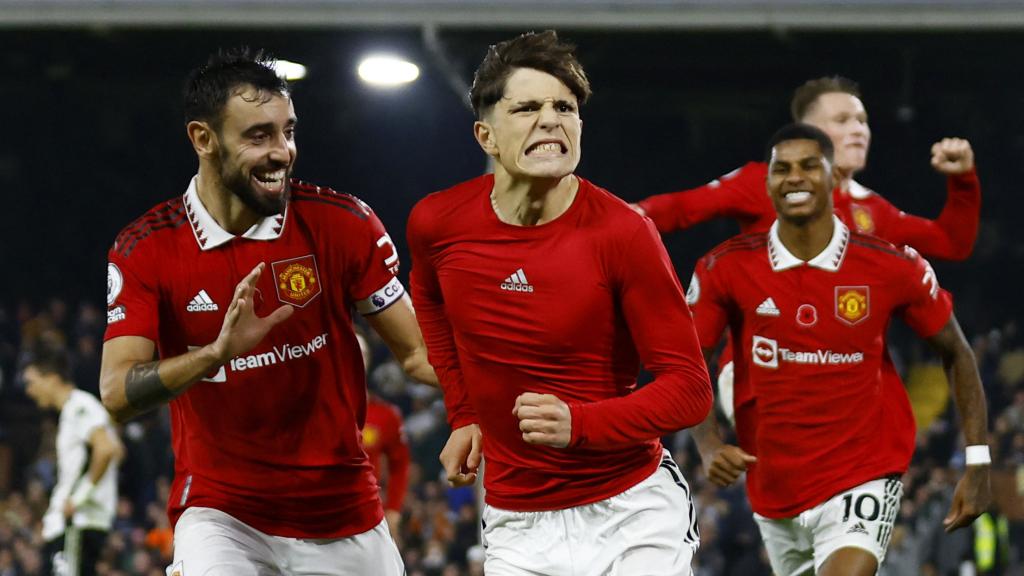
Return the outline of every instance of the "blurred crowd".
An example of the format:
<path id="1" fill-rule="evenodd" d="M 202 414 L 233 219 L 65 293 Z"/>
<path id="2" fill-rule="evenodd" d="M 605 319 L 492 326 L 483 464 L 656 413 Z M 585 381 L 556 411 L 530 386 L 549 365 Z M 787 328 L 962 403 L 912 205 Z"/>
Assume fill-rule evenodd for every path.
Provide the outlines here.
<path id="1" fill-rule="evenodd" d="M 881 575 L 1024 575 L 1024 340 L 1012 320 L 997 329 L 971 337 L 988 397 L 993 463 L 993 507 L 969 529 L 946 535 L 942 528 L 963 463 L 963 446 L 941 365 L 920 346 L 896 332 L 892 352 L 906 381 L 918 424 L 918 450 L 904 481 L 903 505 Z M 0 303 L 0 576 L 39 575 L 42 549 L 40 526 L 56 476 L 55 448 L 56 414 L 41 412 L 25 395 L 18 374 L 27 351 L 41 339 L 65 344 L 74 354 L 74 378 L 78 387 L 97 395 L 100 358 L 105 319 L 101 308 L 89 302 L 73 306 L 57 298 L 40 305 Z M 436 459 L 448 436 L 443 403 L 438 390 L 408 381 L 382 344 L 371 335 L 374 360 L 367 379 L 372 391 L 400 408 L 412 456 L 409 486 L 397 535 L 409 576 L 477 576 L 483 574 L 483 549 L 479 543 L 479 495 L 470 488 L 450 489 Z M 166 407 L 119 428 L 128 453 L 120 471 L 118 514 L 98 564 L 99 574 L 110 576 L 159 576 L 170 563 L 173 536 L 165 511 L 173 465 Z M 690 483 L 698 506 L 701 547 L 693 563 L 696 576 L 771 574 L 742 484 L 722 490 L 710 484 L 704 476 L 694 444 L 685 431 L 665 440 Z"/>

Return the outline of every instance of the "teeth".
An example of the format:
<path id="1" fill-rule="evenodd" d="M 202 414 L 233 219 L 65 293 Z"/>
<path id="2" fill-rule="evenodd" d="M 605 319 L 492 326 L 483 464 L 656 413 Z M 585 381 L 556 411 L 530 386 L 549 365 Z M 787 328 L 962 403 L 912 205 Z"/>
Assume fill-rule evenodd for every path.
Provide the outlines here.
<path id="1" fill-rule="evenodd" d="M 785 194 L 784 198 L 788 204 L 799 204 L 805 202 L 811 198 L 812 194 L 807 191 L 797 191 L 795 192 L 790 192 Z"/>
<path id="2" fill-rule="evenodd" d="M 530 152 L 561 152 L 561 145 L 557 143 L 552 142 L 550 143 L 546 143 L 540 144 L 534 147 Z"/>
<path id="3" fill-rule="evenodd" d="M 275 172 L 264 174 L 256 174 L 256 178 L 264 182 L 268 183 L 281 181 L 285 176 L 285 171 L 286 170 L 282 169 Z"/>

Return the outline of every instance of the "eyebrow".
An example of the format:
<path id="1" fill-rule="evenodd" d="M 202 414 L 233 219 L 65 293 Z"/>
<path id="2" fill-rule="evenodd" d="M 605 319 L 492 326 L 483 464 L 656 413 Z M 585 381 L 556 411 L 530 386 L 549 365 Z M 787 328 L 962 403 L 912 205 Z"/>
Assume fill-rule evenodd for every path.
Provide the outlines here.
<path id="1" fill-rule="evenodd" d="M 262 131 L 267 132 L 273 131 L 275 124 L 271 122 L 267 122 L 263 123 L 257 124 L 251 126 L 242 132 L 243 136 L 248 136 L 254 133 Z M 297 125 L 297 117 L 292 117 L 285 123 L 285 128 L 293 127 Z"/>
<path id="2" fill-rule="evenodd" d="M 548 99 L 539 100 L 534 99 L 530 100 L 523 100 L 509 103 L 509 105 L 513 107 L 517 107 L 527 105 L 542 105 Z M 552 99 L 554 105 L 559 105 L 564 104 L 569 105 L 574 107 L 577 105 L 570 100 L 564 99 Z"/>

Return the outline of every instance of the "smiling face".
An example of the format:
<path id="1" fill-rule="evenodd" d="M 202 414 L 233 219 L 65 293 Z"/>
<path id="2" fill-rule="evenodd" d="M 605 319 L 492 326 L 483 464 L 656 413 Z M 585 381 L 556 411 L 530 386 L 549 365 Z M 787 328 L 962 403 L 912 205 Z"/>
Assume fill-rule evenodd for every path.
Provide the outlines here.
<path id="1" fill-rule="evenodd" d="M 512 73 L 507 80 L 503 97 L 474 125 L 477 138 L 484 151 L 495 158 L 497 168 L 516 178 L 559 179 L 572 174 L 579 162 L 582 126 L 577 99 L 566 85 L 554 76 L 534 69 L 520 68 Z"/>
<path id="2" fill-rule="evenodd" d="M 287 95 L 265 94 L 250 87 L 243 87 L 230 97 L 224 109 L 220 128 L 216 131 L 219 145 L 217 151 L 219 176 L 224 186 L 243 201 L 251 209 L 263 217 L 281 213 L 287 203 L 289 192 L 289 180 L 297 154 L 295 139 L 296 116 L 291 100 Z"/>
<path id="3" fill-rule="evenodd" d="M 832 189 L 831 166 L 817 141 L 809 139 L 794 139 L 781 141 L 773 147 L 767 180 L 768 192 L 780 220 L 801 224 L 820 217 L 829 215 L 832 211 Z"/>
<path id="4" fill-rule="evenodd" d="M 825 132 L 832 140 L 835 152 L 835 164 L 838 169 L 849 174 L 862 170 L 866 164 L 871 135 L 866 111 L 860 99 L 852 94 L 840 92 L 828 92 L 820 95 L 808 109 L 801 121 L 811 124 Z"/>

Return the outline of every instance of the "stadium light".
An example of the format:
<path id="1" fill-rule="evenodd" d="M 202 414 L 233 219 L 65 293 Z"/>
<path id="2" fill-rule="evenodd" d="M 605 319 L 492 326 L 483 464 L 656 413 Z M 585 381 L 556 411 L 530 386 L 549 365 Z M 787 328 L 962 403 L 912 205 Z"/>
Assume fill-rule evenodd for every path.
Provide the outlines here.
<path id="1" fill-rule="evenodd" d="M 277 75 L 288 81 L 296 81 L 305 78 L 307 71 L 306 67 L 304 65 L 286 60 L 277 60 L 275 64 L 275 70 Z"/>
<path id="2" fill-rule="evenodd" d="M 358 75 L 365 82 L 371 85 L 385 87 L 393 87 L 410 83 L 417 79 L 419 75 L 419 67 L 411 62 L 395 56 L 376 55 L 363 58 L 358 67 Z"/>

